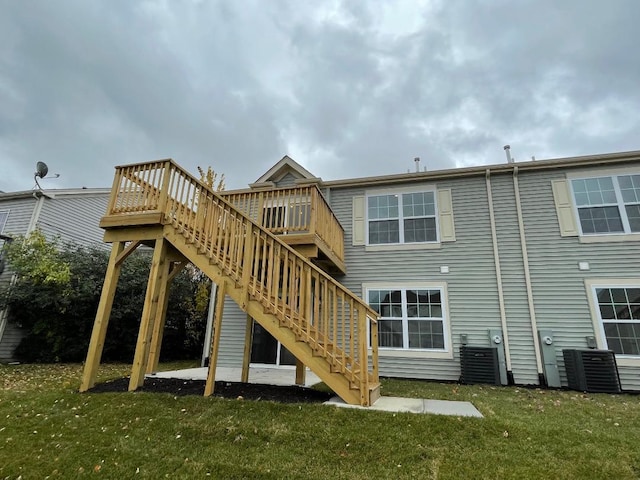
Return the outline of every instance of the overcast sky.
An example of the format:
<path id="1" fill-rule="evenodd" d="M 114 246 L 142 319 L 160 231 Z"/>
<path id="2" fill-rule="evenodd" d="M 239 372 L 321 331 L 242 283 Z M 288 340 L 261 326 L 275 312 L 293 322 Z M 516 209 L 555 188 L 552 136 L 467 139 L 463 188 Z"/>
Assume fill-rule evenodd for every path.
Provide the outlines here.
<path id="1" fill-rule="evenodd" d="M 194 174 L 198 165 L 226 173 L 228 188 L 241 188 L 254 181 L 286 153 L 316 175 L 328 179 L 400 173 L 413 169 L 415 155 L 430 169 L 504 162 L 503 145 L 509 143 L 516 161 L 640 149 L 640 0 L 432 1 L 255 1 L 0 0 L 0 191 L 31 189 L 36 161 L 45 161 L 60 178 L 43 181 L 43 188 L 110 187 L 115 165 L 171 157 Z"/>

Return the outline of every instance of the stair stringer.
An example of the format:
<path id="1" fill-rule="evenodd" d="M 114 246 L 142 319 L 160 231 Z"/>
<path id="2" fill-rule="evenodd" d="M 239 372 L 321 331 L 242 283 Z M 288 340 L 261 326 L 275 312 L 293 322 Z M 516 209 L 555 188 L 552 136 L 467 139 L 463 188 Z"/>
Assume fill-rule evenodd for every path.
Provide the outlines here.
<path id="1" fill-rule="evenodd" d="M 211 262 L 207 255 L 200 252 L 196 244 L 190 242 L 171 224 L 165 224 L 163 236 L 170 243 L 195 266 L 219 286 L 222 282 L 226 282 L 228 287 L 226 292 L 233 301 L 263 327 L 299 360 L 308 367 L 330 388 L 348 404 L 368 406 L 378 398 L 380 393 L 379 383 L 369 383 L 368 391 L 364 391 L 342 374 L 333 371 L 330 359 L 315 353 L 309 344 L 298 338 L 290 328 L 281 325 L 277 316 L 271 313 L 266 312 L 262 304 L 258 301 L 246 296 L 242 288 L 216 264 Z"/>

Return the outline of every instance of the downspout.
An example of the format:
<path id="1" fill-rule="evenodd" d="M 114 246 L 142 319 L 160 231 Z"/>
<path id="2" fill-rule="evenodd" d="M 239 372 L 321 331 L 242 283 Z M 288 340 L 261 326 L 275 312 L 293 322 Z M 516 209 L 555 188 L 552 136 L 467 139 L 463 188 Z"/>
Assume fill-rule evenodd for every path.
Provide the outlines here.
<path id="1" fill-rule="evenodd" d="M 513 174 L 513 178 L 516 206 L 522 253 L 526 289 L 528 301 L 528 305 L 530 314 L 530 319 L 538 376 L 540 385 L 546 385 L 546 381 L 543 370 L 539 340 L 537 332 L 537 324 L 534 305 L 531 280 L 528 257 L 525 232 L 520 197 L 518 177 L 518 167 L 514 165 Z"/>
<path id="2" fill-rule="evenodd" d="M 508 331 L 502 279 L 496 226 L 492 194 L 492 190 L 490 176 L 490 169 L 486 169 L 486 184 L 492 240 L 497 285 L 500 316 L 501 324 L 503 335 L 503 342 L 505 354 L 505 360 L 507 372 L 507 383 L 510 385 L 515 384 L 512 370 Z"/>
<path id="3" fill-rule="evenodd" d="M 25 234 L 26 237 L 36 229 L 44 201 L 45 195 L 40 191 L 34 191 L 33 195 L 36 201 L 32 215 Z M 8 320 L 8 307 L 0 311 L 0 342 L 1 344 Z M 17 280 L 17 275 L 13 273 L 9 285 L 9 291 L 14 286 Z"/>

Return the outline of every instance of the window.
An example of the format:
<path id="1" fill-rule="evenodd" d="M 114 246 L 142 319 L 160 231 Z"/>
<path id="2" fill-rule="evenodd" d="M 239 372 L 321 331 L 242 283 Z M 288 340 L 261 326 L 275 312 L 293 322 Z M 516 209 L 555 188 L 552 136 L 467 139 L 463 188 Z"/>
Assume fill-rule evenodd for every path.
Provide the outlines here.
<path id="1" fill-rule="evenodd" d="M 378 332 L 379 344 L 380 348 L 401 349 L 415 349 L 444 351 L 448 349 L 448 335 L 446 328 L 443 287 L 430 288 L 384 288 L 367 290 L 367 300 L 369 304 L 380 316 L 378 323 Z"/>
<path id="2" fill-rule="evenodd" d="M 597 302 L 597 309 L 599 318 L 604 335 L 605 347 L 613 351 L 618 355 L 640 356 L 640 283 L 638 286 L 604 287 L 594 287 L 595 298 Z"/>
<path id="3" fill-rule="evenodd" d="M 571 181 L 575 201 L 582 234 L 615 234 L 636 233 L 640 232 L 640 175 L 620 175 L 581 179 L 575 179 Z"/>
<path id="4" fill-rule="evenodd" d="M 377 195 L 367 196 L 368 245 L 416 243 L 438 242 L 436 215 L 436 205 L 434 191 L 426 192 L 419 192 Z"/>

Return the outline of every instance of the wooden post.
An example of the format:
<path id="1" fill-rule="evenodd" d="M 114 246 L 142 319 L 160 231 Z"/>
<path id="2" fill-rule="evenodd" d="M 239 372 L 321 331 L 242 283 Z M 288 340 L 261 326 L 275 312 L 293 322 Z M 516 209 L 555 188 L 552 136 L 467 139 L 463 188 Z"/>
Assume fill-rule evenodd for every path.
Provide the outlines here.
<path id="1" fill-rule="evenodd" d="M 181 270 L 181 267 L 177 266 L 171 269 L 171 262 L 166 261 L 162 267 L 164 271 L 161 274 L 161 279 L 159 287 L 158 298 L 157 302 L 153 302 L 154 310 L 150 313 L 153 320 L 153 327 L 146 369 L 146 373 L 152 373 L 157 371 L 159 360 L 168 305 L 169 299 L 169 289 L 170 283 L 176 274 L 172 275 L 176 270 Z"/>
<path id="2" fill-rule="evenodd" d="M 359 383 L 361 403 L 362 406 L 369 406 L 369 401 L 370 397 L 369 386 L 368 357 L 367 322 L 366 310 L 362 305 L 358 305 L 357 310 L 357 322 L 360 371 L 360 376 Z"/>
<path id="3" fill-rule="evenodd" d="M 170 179 L 172 172 L 171 164 L 171 160 L 165 160 L 163 168 L 163 174 L 158 201 L 158 208 L 163 214 L 163 221 L 166 216 L 168 212 L 167 206 L 169 195 L 169 191 Z"/>
<path id="4" fill-rule="evenodd" d="M 161 287 L 164 283 L 166 289 L 168 270 L 168 266 L 166 242 L 163 237 L 156 239 L 147 288 L 133 364 L 129 387 L 129 391 L 134 391 L 144 383 L 144 374 L 148 361 L 149 352 L 154 319 L 153 314 L 157 309 Z"/>
<path id="5" fill-rule="evenodd" d="M 296 359 L 296 369 L 295 384 L 304 386 L 306 381 L 306 366 L 300 360 Z"/>
<path id="6" fill-rule="evenodd" d="M 241 382 L 248 383 L 249 379 L 250 364 L 251 356 L 251 352 L 253 337 L 253 318 L 249 315 L 247 315 L 246 323 L 245 340 L 241 378 Z"/>
<path id="7" fill-rule="evenodd" d="M 98 368 L 101 358 L 108 324 L 117 284 L 121 268 L 121 264 L 116 261 L 124 249 L 124 242 L 114 242 L 112 248 L 95 320 L 84 369 L 80 392 L 86 391 L 94 386 Z"/>
<path id="8" fill-rule="evenodd" d="M 205 387 L 204 396 L 209 396 L 214 392 L 215 384 L 215 377 L 221 330 L 222 318 L 224 306 L 224 300 L 226 289 L 226 281 L 222 281 L 218 287 L 214 320 L 214 328 L 212 346 L 209 361 L 208 373 Z"/>
<path id="9" fill-rule="evenodd" d="M 370 319 L 369 323 L 371 331 L 371 338 L 372 360 L 372 378 L 374 383 L 379 383 L 378 358 L 378 323 L 377 319 Z"/>

